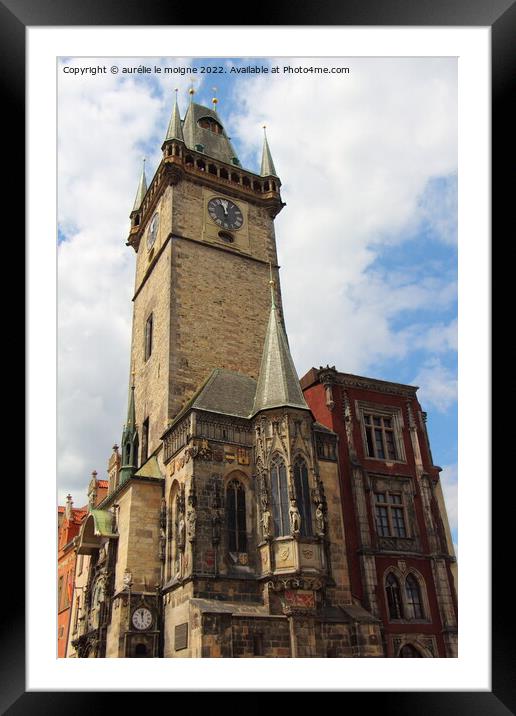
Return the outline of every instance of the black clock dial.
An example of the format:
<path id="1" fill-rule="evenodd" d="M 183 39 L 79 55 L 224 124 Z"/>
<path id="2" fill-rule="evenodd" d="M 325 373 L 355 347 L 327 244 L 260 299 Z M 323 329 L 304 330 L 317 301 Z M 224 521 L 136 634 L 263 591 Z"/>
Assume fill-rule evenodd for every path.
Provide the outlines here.
<path id="1" fill-rule="evenodd" d="M 214 198 L 209 201 L 208 206 L 208 212 L 213 221 L 219 226 L 225 229 L 238 230 L 243 224 L 243 216 L 239 207 L 229 200 L 220 198 Z"/>
<path id="2" fill-rule="evenodd" d="M 147 244 L 149 250 L 152 247 L 156 239 L 157 235 L 158 228 L 159 222 L 159 215 L 157 212 L 153 217 L 150 224 L 148 231 L 147 240 Z"/>

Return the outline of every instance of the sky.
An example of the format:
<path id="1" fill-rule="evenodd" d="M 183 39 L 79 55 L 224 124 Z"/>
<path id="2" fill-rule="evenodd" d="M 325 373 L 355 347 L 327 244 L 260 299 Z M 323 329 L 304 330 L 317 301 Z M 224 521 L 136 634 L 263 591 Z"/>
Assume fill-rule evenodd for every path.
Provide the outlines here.
<path id="1" fill-rule="evenodd" d="M 189 86 L 194 85 L 196 102 L 210 106 L 213 95 L 218 97 L 217 109 L 244 168 L 259 173 L 264 123 L 286 206 L 275 221 L 285 322 L 294 361 L 300 377 L 313 366 L 334 365 L 340 371 L 419 386 L 418 397 L 428 416 L 428 428 L 434 462 L 443 468 L 441 476 L 453 538 L 457 545 L 457 63 L 455 58 L 260 58 L 109 58 L 59 58 L 58 76 L 58 504 L 71 492 L 76 507 L 86 503 L 86 488 L 93 469 L 103 478 L 113 443 L 119 443 L 127 406 L 135 253 L 126 245 L 131 211 L 144 155 L 148 183 L 158 166 L 176 88 L 182 117 L 187 107 Z M 247 67 L 280 67 L 279 73 L 258 74 L 234 72 Z M 349 67 L 349 73 L 310 71 L 320 67 Z M 144 66 L 161 68 L 161 73 L 122 72 Z M 107 73 L 73 72 L 69 70 L 106 66 Z M 201 67 L 222 68 L 222 72 L 201 73 Z M 282 71 L 287 64 L 305 71 L 290 73 Z M 197 68 L 197 74 L 179 74 L 179 69 Z"/>

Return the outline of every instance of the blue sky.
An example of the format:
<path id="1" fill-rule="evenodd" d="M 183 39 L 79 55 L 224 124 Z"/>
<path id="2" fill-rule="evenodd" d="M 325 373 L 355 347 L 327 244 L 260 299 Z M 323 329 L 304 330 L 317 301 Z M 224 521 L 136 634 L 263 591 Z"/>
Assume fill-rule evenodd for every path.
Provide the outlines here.
<path id="1" fill-rule="evenodd" d="M 244 167 L 258 172 L 264 123 L 287 205 L 275 221 L 286 325 L 299 376 L 313 366 L 335 364 L 338 370 L 421 386 L 418 395 L 427 415 L 434 462 L 443 467 L 443 482 L 454 538 L 457 543 L 457 66 L 454 58 L 369 58 L 289 59 L 290 65 L 349 65 L 350 75 L 232 75 L 231 66 L 286 64 L 283 60 L 144 58 L 107 59 L 105 65 L 224 66 L 225 74 L 195 75 L 196 101 L 208 105 L 216 93 L 219 113 Z M 71 76 L 59 71 L 59 151 L 59 369 L 58 482 L 60 503 L 69 491 L 77 504 L 84 504 L 89 473 L 94 469 L 103 476 L 112 443 L 120 440 L 127 390 L 134 254 L 124 245 L 143 155 L 147 157 L 148 181 L 157 167 L 176 87 L 182 116 L 188 103 L 189 77 L 156 75 Z M 92 59 L 62 58 L 59 67 L 92 65 Z"/>

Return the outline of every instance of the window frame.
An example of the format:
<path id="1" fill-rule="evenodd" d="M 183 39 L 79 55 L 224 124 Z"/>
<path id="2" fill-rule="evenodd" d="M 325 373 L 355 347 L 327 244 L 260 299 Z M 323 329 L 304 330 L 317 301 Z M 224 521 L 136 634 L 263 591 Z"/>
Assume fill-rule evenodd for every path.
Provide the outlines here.
<path id="1" fill-rule="evenodd" d="M 432 618 L 425 580 L 423 576 L 413 568 L 408 568 L 407 571 L 402 572 L 392 564 L 385 570 L 383 578 L 383 587 L 386 611 L 388 622 L 397 624 L 401 623 L 408 624 L 427 624 L 432 623 Z M 388 588 L 387 582 L 391 574 L 397 580 L 401 602 L 401 616 L 396 618 L 391 615 L 387 588 Z M 407 581 L 410 577 L 413 579 L 418 589 L 421 616 L 415 616 L 411 604 L 408 600 L 407 589 Z"/>
<path id="2" fill-rule="evenodd" d="M 404 500 L 405 495 L 403 491 L 375 488 L 373 492 L 374 514 L 375 526 L 377 536 L 381 538 L 400 539 L 411 539 L 412 535 L 409 529 L 410 522 L 408 518 L 406 501 Z M 403 522 L 404 534 L 399 534 L 393 530 L 393 525 L 397 521 L 393 519 L 392 513 L 394 510 L 401 511 Z M 384 534 L 379 530 L 378 513 L 378 508 L 386 510 L 388 534 Z M 376 497 L 380 495 L 385 495 L 385 501 L 380 502 Z M 401 502 L 394 502 L 389 499 L 391 497 L 399 497 Z"/>
<path id="3" fill-rule="evenodd" d="M 271 459 L 269 472 L 271 493 L 272 513 L 274 536 L 275 538 L 291 536 L 289 509 L 290 505 L 288 490 L 288 483 L 286 462 L 280 454 L 276 453 Z M 281 532 L 278 531 L 277 525 L 281 523 Z M 274 489 L 277 485 L 277 491 Z M 282 501 L 284 496 L 285 502 Z M 283 472 L 280 471 L 283 467 Z"/>
<path id="4" fill-rule="evenodd" d="M 247 530 L 247 497 L 245 484 L 237 477 L 231 477 L 226 486 L 226 521 L 228 552 L 239 554 L 247 554 L 249 542 Z M 230 499 L 229 495 L 230 489 L 234 494 L 234 498 L 233 515 L 230 511 Z M 234 535 L 235 541 L 234 545 L 236 549 L 232 549 L 232 535 Z M 239 494 L 243 497 L 240 501 L 238 498 Z M 243 544 L 239 544 L 242 540 Z"/>
<path id="5" fill-rule="evenodd" d="M 402 408 L 398 406 L 393 406 L 365 401 L 356 401 L 356 412 L 359 417 L 363 447 L 363 451 L 365 458 L 389 463 L 407 463 L 404 440 L 404 425 Z M 375 440 L 373 435 L 372 445 L 374 454 L 370 455 L 369 443 L 367 433 L 366 415 L 371 416 L 371 429 L 374 431 L 376 427 L 380 427 L 382 431 L 382 444 L 385 457 L 377 456 Z M 385 437 L 386 431 L 392 433 L 395 458 L 388 457 L 388 444 Z M 383 423 L 385 419 L 391 420 L 392 428 L 387 428 L 383 427 Z M 378 418 L 382 421 L 382 426 L 374 426 L 374 418 Z"/>
<path id="6" fill-rule="evenodd" d="M 309 482 L 307 462 L 302 455 L 298 455 L 295 459 L 293 464 L 294 486 L 297 506 L 301 517 L 300 534 L 301 537 L 313 537 L 313 531 L 310 488 Z M 301 471 L 304 466 L 304 473 Z"/>

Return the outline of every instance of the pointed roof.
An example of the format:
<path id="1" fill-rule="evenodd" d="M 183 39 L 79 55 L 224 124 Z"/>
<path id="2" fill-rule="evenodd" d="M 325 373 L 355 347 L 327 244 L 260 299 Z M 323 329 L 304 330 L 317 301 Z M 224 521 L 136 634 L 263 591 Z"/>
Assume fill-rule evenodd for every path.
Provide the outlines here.
<path id="1" fill-rule="evenodd" d="M 264 125 L 264 140 L 262 154 L 261 168 L 260 172 L 261 176 L 277 176 L 272 157 L 268 143 L 266 133 L 266 128 Z"/>
<path id="2" fill-rule="evenodd" d="M 183 136 L 182 125 L 179 110 L 177 98 L 177 90 L 175 90 L 175 101 L 171 117 L 169 123 L 166 136 L 165 141 L 173 140 L 174 139 L 178 140 L 183 141 Z"/>
<path id="3" fill-rule="evenodd" d="M 309 410 L 302 392 L 297 374 L 289 348 L 286 335 L 275 305 L 273 289 L 274 283 L 271 277 L 271 309 L 263 351 L 253 408 L 253 415 L 264 409 L 287 406 Z"/>
<path id="4" fill-rule="evenodd" d="M 144 157 L 143 162 L 142 172 L 139 181 L 136 195 L 132 211 L 138 211 L 140 208 L 147 190 L 147 184 L 145 172 L 145 159 Z"/>
<path id="5" fill-rule="evenodd" d="M 233 163 L 232 159 L 237 159 L 237 155 L 224 129 L 222 122 L 215 110 L 196 103 L 191 101 L 188 107 L 183 123 L 182 130 L 185 144 L 190 149 L 195 150 L 197 145 L 201 145 L 204 147 L 203 152 L 208 156 L 219 160 L 229 164 Z M 202 127 L 198 123 L 201 118 L 206 118 L 215 120 L 220 126 L 222 131 L 218 133 Z"/>
<path id="6" fill-rule="evenodd" d="M 124 426 L 122 438 L 122 445 L 125 445 L 128 439 L 132 441 L 136 430 L 135 404 L 134 393 L 135 389 L 134 382 L 134 372 L 132 375 L 132 384 L 130 387 L 129 393 L 127 417 Z"/>

